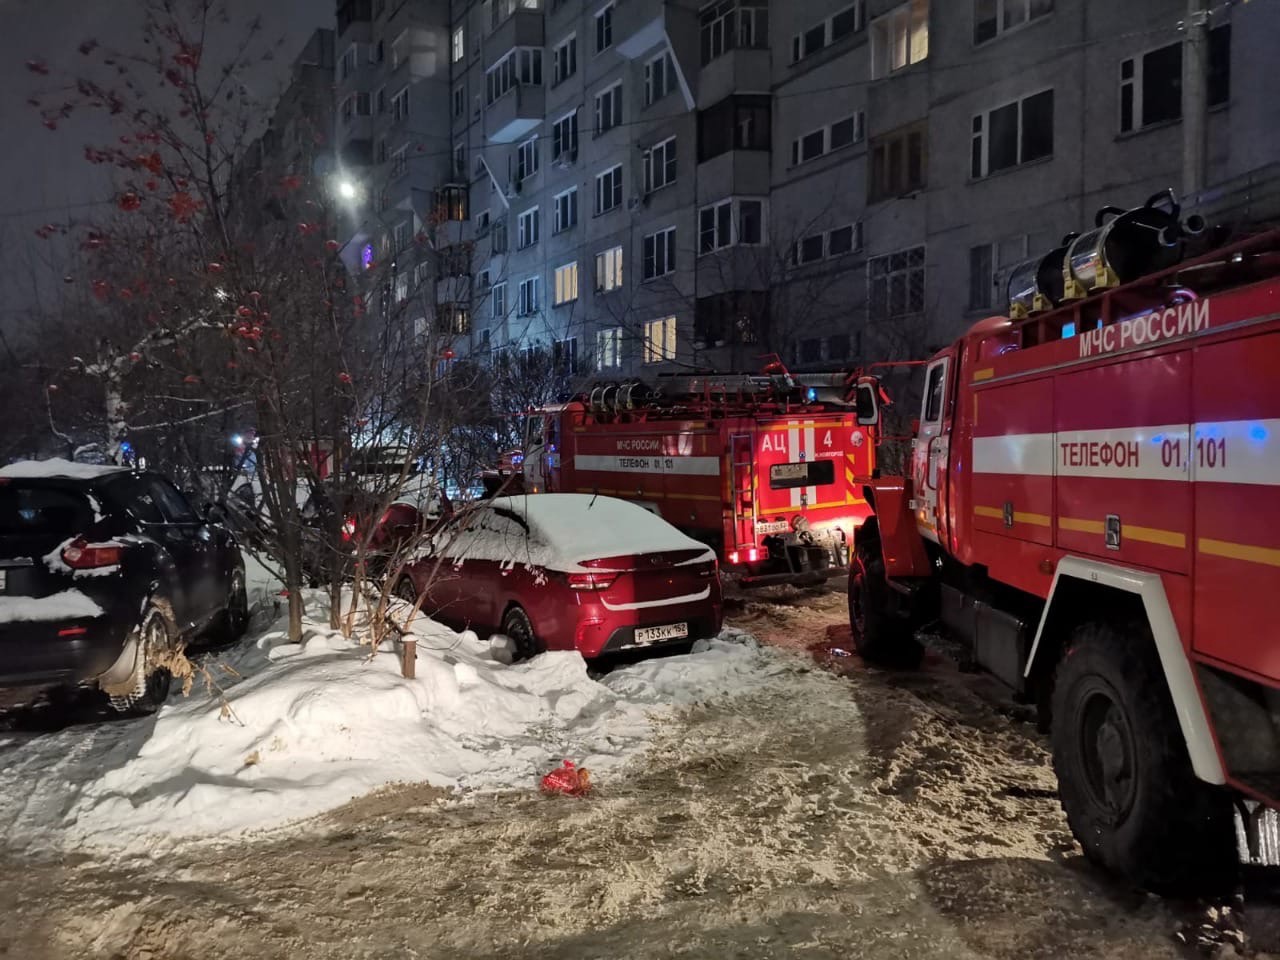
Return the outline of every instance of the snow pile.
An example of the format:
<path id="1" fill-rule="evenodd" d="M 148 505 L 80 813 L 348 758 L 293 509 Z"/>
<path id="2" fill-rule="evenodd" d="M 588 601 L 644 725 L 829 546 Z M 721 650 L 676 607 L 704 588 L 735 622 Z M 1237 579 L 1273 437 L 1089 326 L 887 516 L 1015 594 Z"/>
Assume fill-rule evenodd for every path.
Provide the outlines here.
<path id="1" fill-rule="evenodd" d="M 0 827 L 10 845 L 43 848 L 86 845 L 141 850 L 180 838 L 222 838 L 315 815 L 389 782 L 423 782 L 466 790 L 531 789 L 540 775 L 567 757 L 589 768 L 597 781 L 605 781 L 646 746 L 655 710 L 749 688 L 783 668 L 745 635 L 700 644 L 694 653 L 622 668 L 596 681 L 576 653 L 549 653 L 514 667 L 495 663 L 473 633 L 458 634 L 425 619 L 414 629 L 418 637 L 417 679 L 401 678 L 397 654 L 373 653 L 335 632 L 310 625 L 303 644 L 287 644 L 280 624 L 239 649 L 219 678 L 226 686 L 225 702 L 196 691 L 186 700 L 175 694 L 154 718 L 68 730 L 19 742 L 0 735 Z"/>
<path id="2" fill-rule="evenodd" d="M 35 598 L 14 596 L 0 597 L 0 623 L 57 621 L 67 619 L 98 617 L 104 615 L 101 607 L 79 590 L 68 589 L 43 598 Z"/>

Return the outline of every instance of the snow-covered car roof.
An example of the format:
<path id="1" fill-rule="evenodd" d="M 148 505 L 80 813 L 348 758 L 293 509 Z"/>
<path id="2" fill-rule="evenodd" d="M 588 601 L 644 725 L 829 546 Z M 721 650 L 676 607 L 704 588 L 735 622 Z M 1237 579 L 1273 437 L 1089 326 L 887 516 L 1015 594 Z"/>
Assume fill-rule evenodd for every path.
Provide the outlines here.
<path id="1" fill-rule="evenodd" d="M 488 503 L 494 508 L 509 510 L 524 518 L 531 528 L 542 535 L 551 551 L 540 561 L 548 565 L 575 565 L 583 560 L 630 554 L 698 549 L 710 552 L 706 545 L 687 536 L 659 516 L 631 502 L 611 497 L 582 494 L 537 494 L 496 498 Z"/>
<path id="2" fill-rule="evenodd" d="M 13 479 L 31 479 L 58 478 L 90 480 L 117 473 L 126 472 L 128 468 L 112 465 L 103 465 L 78 463 L 58 458 L 45 460 L 16 462 L 0 468 L 0 478 Z"/>

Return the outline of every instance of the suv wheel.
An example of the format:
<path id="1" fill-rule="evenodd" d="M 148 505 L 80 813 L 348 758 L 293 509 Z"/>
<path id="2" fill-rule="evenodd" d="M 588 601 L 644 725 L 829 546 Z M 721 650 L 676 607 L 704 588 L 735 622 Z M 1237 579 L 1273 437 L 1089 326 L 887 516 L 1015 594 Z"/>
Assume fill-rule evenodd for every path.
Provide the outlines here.
<path id="1" fill-rule="evenodd" d="M 160 610 L 152 605 L 147 611 L 135 635 L 136 646 L 134 668 L 129 680 L 117 687 L 107 691 L 110 704 L 115 711 L 122 713 L 149 714 L 158 709 L 168 696 L 172 678 L 169 668 L 158 664 L 171 650 L 173 631 L 168 620 Z"/>

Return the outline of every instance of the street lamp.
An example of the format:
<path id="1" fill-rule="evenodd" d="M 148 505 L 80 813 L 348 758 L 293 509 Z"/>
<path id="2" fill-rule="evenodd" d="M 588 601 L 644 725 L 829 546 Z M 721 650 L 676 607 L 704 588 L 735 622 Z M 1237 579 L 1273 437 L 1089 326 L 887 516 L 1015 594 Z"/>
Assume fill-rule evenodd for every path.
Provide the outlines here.
<path id="1" fill-rule="evenodd" d="M 345 200 L 351 201 L 356 199 L 358 192 L 356 185 L 352 180 L 344 177 L 338 181 L 336 186 L 339 196 Z"/>

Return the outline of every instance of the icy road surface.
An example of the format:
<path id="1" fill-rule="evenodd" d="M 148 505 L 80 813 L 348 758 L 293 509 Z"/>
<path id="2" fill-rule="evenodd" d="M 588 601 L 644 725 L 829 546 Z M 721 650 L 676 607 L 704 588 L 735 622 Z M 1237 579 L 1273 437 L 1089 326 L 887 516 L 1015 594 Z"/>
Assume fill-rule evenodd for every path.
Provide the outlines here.
<path id="1" fill-rule="evenodd" d="M 1275 947 L 1273 914 L 1248 906 L 1245 943 L 1235 940 L 1236 919 L 1201 905 L 1172 904 L 1111 885 L 1083 865 L 1060 815 L 1043 743 L 1019 712 L 989 695 L 982 682 L 938 661 L 916 675 L 881 673 L 831 651 L 847 644 L 842 595 L 792 595 L 786 604 L 755 600 L 736 611 L 735 624 L 765 642 L 750 680 L 736 690 L 718 686 L 660 716 L 645 749 L 600 776 L 596 795 L 583 800 L 540 797 L 530 789 L 450 800 L 436 787 L 409 784 L 372 793 L 286 833 L 225 845 L 183 845 L 158 857 L 137 854 L 115 860 L 78 848 L 52 858 L 0 857 L 0 955 L 40 958 L 431 958 L 851 958 L 1223 958 Z M 680 659 L 607 677 L 616 697 L 648 699 L 653 679 L 679 669 Z"/>

